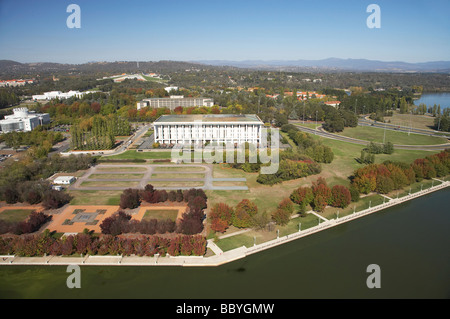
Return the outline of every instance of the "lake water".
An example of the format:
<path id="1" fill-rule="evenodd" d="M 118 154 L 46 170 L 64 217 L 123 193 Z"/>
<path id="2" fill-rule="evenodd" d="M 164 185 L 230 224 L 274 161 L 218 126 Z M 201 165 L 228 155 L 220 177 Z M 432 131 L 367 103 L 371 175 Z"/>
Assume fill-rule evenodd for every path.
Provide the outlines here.
<path id="1" fill-rule="evenodd" d="M 66 267 L 56 266 L 0 266 L 0 298 L 144 298 L 179 299 L 192 298 L 209 299 L 246 298 L 255 299 L 344 298 L 450 298 L 450 214 L 448 209 L 450 188 L 414 200 L 307 237 L 285 244 L 219 267 L 134 267 L 112 266 L 108 267 L 90 266 L 81 266 L 81 289 L 70 289 L 66 287 Z M 381 289 L 369 289 L 365 283 L 369 274 L 366 270 L 369 264 L 378 264 L 381 270 Z"/>
<path id="2" fill-rule="evenodd" d="M 426 93 L 421 95 L 420 99 L 416 100 L 414 100 L 414 104 L 418 106 L 422 103 L 432 107 L 434 104 L 439 105 L 441 106 L 441 110 L 445 108 L 449 108 L 450 106 L 450 93 Z"/>

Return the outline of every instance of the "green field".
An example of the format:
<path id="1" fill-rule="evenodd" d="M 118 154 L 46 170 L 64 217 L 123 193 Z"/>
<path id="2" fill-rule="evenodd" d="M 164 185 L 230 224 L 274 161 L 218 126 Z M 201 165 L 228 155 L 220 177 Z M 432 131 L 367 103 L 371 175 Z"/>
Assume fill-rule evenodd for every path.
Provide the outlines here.
<path id="1" fill-rule="evenodd" d="M 147 210 L 144 215 L 142 220 L 159 219 L 169 219 L 173 221 L 176 221 L 178 213 L 177 209 L 170 210 L 164 209 L 157 209 L 153 210 Z"/>
<path id="2" fill-rule="evenodd" d="M 156 166 L 153 168 L 153 172 L 155 173 L 162 172 L 169 172 L 167 171 L 174 172 L 190 172 L 194 173 L 201 172 L 205 172 L 205 168 L 204 167 L 200 167 L 190 166 L 184 167 L 180 165 L 174 165 L 170 167 L 160 167 Z"/>
<path id="3" fill-rule="evenodd" d="M 123 187 L 130 188 L 137 187 L 139 183 L 140 182 L 128 181 L 86 181 L 80 184 L 81 187 Z"/>
<path id="4" fill-rule="evenodd" d="M 125 172 L 145 172 L 147 168 L 143 167 L 124 167 L 119 165 L 121 164 L 117 164 L 116 167 L 104 167 L 98 166 L 97 165 L 96 170 L 101 171 L 114 173 Z M 115 165 L 113 164 L 108 164 L 111 165 Z"/>
<path id="5" fill-rule="evenodd" d="M 364 140 L 370 142 L 383 143 L 384 135 L 385 132 L 385 140 L 386 142 L 390 141 L 394 144 L 403 145 L 433 145 L 446 143 L 447 141 L 445 138 L 435 137 L 413 133 L 409 134 L 405 132 L 395 131 L 386 129 L 364 126 L 359 126 L 355 127 L 349 127 L 345 128 L 343 132 L 337 133 L 340 135 L 357 139 Z"/>
<path id="6" fill-rule="evenodd" d="M 153 152 L 139 152 L 131 150 L 127 151 L 123 153 L 118 155 L 104 157 L 102 158 L 109 159 L 170 159 L 171 157 L 171 151 L 167 151 L 161 152 L 157 151 Z"/>
<path id="7" fill-rule="evenodd" d="M 1 212 L 0 213 L 0 220 L 2 220 L 10 222 L 19 222 L 25 220 L 33 210 L 23 209 L 8 209 Z"/>
<path id="8" fill-rule="evenodd" d="M 68 192 L 73 198 L 70 203 L 72 205 L 119 205 L 120 200 L 120 196 L 122 193 L 122 191 L 112 191 L 90 190 L 72 190 Z"/>
<path id="9" fill-rule="evenodd" d="M 205 174 L 199 173 L 185 173 L 181 174 L 171 173 L 161 173 L 159 174 L 155 173 L 157 174 L 152 174 L 151 178 L 158 178 L 156 179 L 167 178 L 204 178 L 205 176 Z"/>
<path id="10" fill-rule="evenodd" d="M 88 179 L 139 179 L 143 177 L 145 175 L 143 174 L 130 174 L 126 173 L 122 174 L 116 174 L 112 173 L 110 174 L 91 174 Z"/>

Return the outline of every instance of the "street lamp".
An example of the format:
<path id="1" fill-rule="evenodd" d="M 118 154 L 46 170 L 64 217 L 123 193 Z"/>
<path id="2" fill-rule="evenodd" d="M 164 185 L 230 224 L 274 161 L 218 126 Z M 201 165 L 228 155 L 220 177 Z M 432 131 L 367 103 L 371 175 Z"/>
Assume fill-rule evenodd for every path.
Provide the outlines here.
<path id="1" fill-rule="evenodd" d="M 317 130 L 317 116 L 318 112 L 316 109 L 316 126 L 315 130 Z M 315 134 L 316 136 L 316 131 Z"/>

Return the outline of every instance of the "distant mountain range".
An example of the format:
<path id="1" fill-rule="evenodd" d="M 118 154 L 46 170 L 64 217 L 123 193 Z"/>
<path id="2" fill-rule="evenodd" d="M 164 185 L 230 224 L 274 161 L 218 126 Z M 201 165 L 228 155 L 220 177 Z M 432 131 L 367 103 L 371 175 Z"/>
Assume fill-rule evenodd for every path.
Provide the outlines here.
<path id="1" fill-rule="evenodd" d="M 418 63 L 410 63 L 398 61 L 389 62 L 363 59 L 351 59 L 329 58 L 320 60 L 270 60 L 266 61 L 260 60 L 231 61 L 227 60 L 213 60 L 191 61 L 208 65 L 221 66 L 230 66 L 243 68 L 262 69 L 260 70 L 273 69 L 287 71 L 301 70 L 308 71 L 361 71 L 384 72 L 450 72 L 450 61 L 441 61 Z"/>
<path id="2" fill-rule="evenodd" d="M 46 73 L 65 73 L 69 74 L 92 73 L 105 73 L 118 72 L 122 73 L 135 72 L 144 72 L 149 70 L 161 73 L 200 69 L 219 68 L 241 68 L 257 70 L 270 70 L 300 72 L 337 72 L 341 71 L 364 72 L 419 72 L 450 73 L 450 61 L 440 61 L 419 63 L 395 62 L 390 62 L 362 59 L 348 59 L 331 58 L 320 60 L 271 60 L 267 61 L 259 60 L 234 61 L 224 60 L 177 61 L 139 61 L 139 65 L 136 61 L 92 62 L 80 64 L 67 64 L 46 62 L 38 63 L 24 63 L 8 60 L 0 60 L 0 76 L 26 76 L 27 74 Z"/>
<path id="3" fill-rule="evenodd" d="M 219 67 L 207 66 L 196 63 L 175 61 L 159 61 L 155 62 L 149 61 L 138 61 L 127 61 L 105 62 L 91 62 L 80 64 L 70 64 L 46 62 L 30 63 L 22 63 L 10 60 L 0 60 L 0 76 L 24 76 L 36 74 L 52 74 L 56 73 L 67 74 L 91 74 L 114 73 L 118 74 L 125 73 L 134 73 L 150 71 L 160 73 L 175 72 L 180 71 L 213 68 Z"/>

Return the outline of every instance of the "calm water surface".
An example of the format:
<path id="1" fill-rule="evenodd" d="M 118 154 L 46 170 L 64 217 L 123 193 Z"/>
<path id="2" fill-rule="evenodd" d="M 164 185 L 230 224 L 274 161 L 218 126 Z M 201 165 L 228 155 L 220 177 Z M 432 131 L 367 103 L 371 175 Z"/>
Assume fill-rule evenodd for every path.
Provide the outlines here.
<path id="1" fill-rule="evenodd" d="M 426 94 L 422 94 L 420 99 L 416 100 L 414 100 L 414 104 L 418 106 L 422 103 L 432 107 L 434 104 L 439 105 L 441 106 L 441 110 L 445 108 L 449 108 L 450 106 L 450 93 L 424 93 Z"/>
<path id="2" fill-rule="evenodd" d="M 199 298 L 203 299 L 218 298 L 282 298 L 286 299 L 309 298 L 450 298 L 450 218 L 449 203 L 450 189 L 446 189 L 415 200 L 334 228 L 248 257 L 219 267 L 192 268 L 170 267 L 129 267 L 119 266 L 105 267 L 87 266 L 81 267 L 81 289 L 70 289 L 66 287 L 66 267 L 54 266 L 0 266 L 0 298 Z M 368 289 L 366 285 L 368 264 L 378 264 L 381 269 L 381 289 Z"/>

